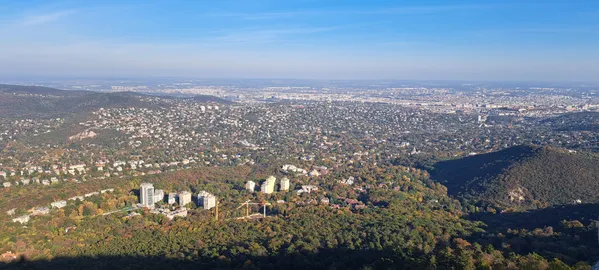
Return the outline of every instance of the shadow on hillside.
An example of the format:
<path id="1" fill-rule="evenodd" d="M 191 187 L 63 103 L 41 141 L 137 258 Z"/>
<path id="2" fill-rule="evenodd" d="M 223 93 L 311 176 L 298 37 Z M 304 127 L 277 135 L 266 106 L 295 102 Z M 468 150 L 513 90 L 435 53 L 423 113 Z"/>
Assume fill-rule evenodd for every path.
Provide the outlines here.
<path id="1" fill-rule="evenodd" d="M 129 189 L 129 194 L 131 194 L 137 196 L 139 199 L 140 195 L 140 190 L 138 189 L 131 189 L 130 191 Z"/>
<path id="2" fill-rule="evenodd" d="M 413 262 L 406 264 L 403 260 L 390 250 L 384 251 L 352 251 L 341 249 L 322 250 L 317 253 L 296 253 L 283 255 L 263 256 L 247 256 L 210 258 L 198 256 L 188 260 L 159 257 L 138 257 L 116 256 L 86 257 L 62 257 L 51 260 L 42 260 L 28 261 L 23 259 L 9 263 L 0 263 L 0 268 L 5 269 L 229 269 L 233 268 L 238 269 L 358 269 L 368 266 L 375 269 L 426 269 L 426 265 L 419 265 Z M 422 254 L 409 254 L 410 257 L 423 258 Z"/>
<path id="3" fill-rule="evenodd" d="M 488 225 L 487 231 L 491 232 L 508 230 L 508 228 L 515 229 L 515 228 L 531 230 L 537 228 L 542 228 L 548 226 L 556 227 L 561 225 L 562 221 L 566 221 L 577 220 L 583 223 L 585 226 L 599 218 L 599 204 L 593 204 L 563 205 L 534 210 L 530 210 L 525 212 L 509 212 L 500 214 L 484 213 L 476 213 L 470 214 L 468 218 L 472 220 L 479 220 Z"/>
<path id="4" fill-rule="evenodd" d="M 503 172 L 511 165 L 516 163 L 525 158 L 531 156 L 537 147 L 526 145 L 519 145 L 498 151 L 455 159 L 440 161 L 433 164 L 434 169 L 431 173 L 431 178 L 440 182 L 448 188 L 448 193 L 453 195 L 466 191 L 475 191 L 477 195 L 478 192 L 486 190 L 483 186 L 486 182 L 492 180 Z"/>
<path id="5" fill-rule="evenodd" d="M 499 214 L 485 213 L 476 213 L 469 215 L 469 219 L 484 222 L 487 226 L 484 233 L 477 233 L 467 239 L 485 246 L 489 245 L 523 255 L 531 253 L 536 253 L 547 258 L 558 258 L 566 263 L 573 264 L 579 261 L 586 261 L 592 264 L 599 259 L 599 245 L 597 237 L 597 229 L 592 224 L 598 219 L 599 211 L 599 204 L 582 204 L 578 205 L 565 205 L 524 212 L 515 212 Z M 568 224 L 567 222 L 576 220 L 581 222 Z M 577 223 L 579 226 L 570 226 Z"/>

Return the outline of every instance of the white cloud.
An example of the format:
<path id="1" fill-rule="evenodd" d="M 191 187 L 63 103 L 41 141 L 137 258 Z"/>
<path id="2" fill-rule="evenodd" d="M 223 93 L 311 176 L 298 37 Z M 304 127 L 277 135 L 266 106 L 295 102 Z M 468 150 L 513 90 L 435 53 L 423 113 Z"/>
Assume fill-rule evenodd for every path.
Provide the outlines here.
<path id="1" fill-rule="evenodd" d="M 397 14 L 428 14 L 461 11 L 466 11 L 493 8 L 498 6 L 482 5 L 436 5 L 432 6 L 414 6 L 396 7 L 376 9 L 350 9 L 320 10 L 307 10 L 283 12 L 272 12 L 242 13 L 236 12 L 205 14 L 214 17 L 230 17 L 251 20 L 266 20 L 287 18 L 296 17 L 319 16 L 344 15 L 374 15 Z"/>
<path id="2" fill-rule="evenodd" d="M 65 17 L 74 13 L 76 12 L 73 10 L 66 10 L 64 11 L 59 11 L 50 13 L 42 14 L 30 15 L 26 16 L 21 20 L 21 24 L 27 26 L 41 25 L 55 22 Z"/>
<path id="3" fill-rule="evenodd" d="M 307 35 L 337 30 L 344 27 L 334 26 L 332 27 L 300 27 L 292 28 L 270 29 L 238 29 L 230 31 L 219 31 L 216 36 L 205 38 L 199 41 L 206 45 L 216 44 L 220 46 L 228 44 L 245 43 L 243 44 L 252 43 L 256 43 L 260 44 L 280 41 L 284 41 L 285 38 L 292 37 L 296 37 L 300 35 Z"/>

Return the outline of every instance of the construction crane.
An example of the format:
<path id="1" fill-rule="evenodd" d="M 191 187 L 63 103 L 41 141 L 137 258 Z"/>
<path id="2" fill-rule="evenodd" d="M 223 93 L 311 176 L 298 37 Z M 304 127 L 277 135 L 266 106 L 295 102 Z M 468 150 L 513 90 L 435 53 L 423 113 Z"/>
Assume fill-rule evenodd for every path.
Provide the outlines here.
<path id="1" fill-rule="evenodd" d="M 259 203 L 263 206 L 263 217 L 266 217 L 266 208 L 267 204 L 269 207 L 271 204 L 267 202 L 261 202 L 263 203 Z"/>
<path id="2" fill-rule="evenodd" d="M 245 217 L 248 217 L 249 215 L 249 204 L 255 204 L 250 202 L 252 201 L 248 200 L 245 202 L 240 204 L 239 207 L 236 208 L 236 210 L 239 209 L 245 205 L 246 207 L 246 213 Z"/>
<path id="3" fill-rule="evenodd" d="M 249 200 L 247 201 L 242 203 L 235 209 L 239 209 L 243 207 L 244 205 L 246 208 L 246 215 L 242 218 L 247 218 L 250 216 L 249 211 L 249 206 L 252 205 L 256 205 L 263 206 L 263 217 L 266 217 L 266 206 L 271 204 L 267 202 L 262 202 L 258 203 L 252 202 Z"/>
<path id="4" fill-rule="evenodd" d="M 218 206 L 219 208 L 219 204 L 218 200 L 215 200 L 215 220 L 218 221 L 219 210 Z"/>

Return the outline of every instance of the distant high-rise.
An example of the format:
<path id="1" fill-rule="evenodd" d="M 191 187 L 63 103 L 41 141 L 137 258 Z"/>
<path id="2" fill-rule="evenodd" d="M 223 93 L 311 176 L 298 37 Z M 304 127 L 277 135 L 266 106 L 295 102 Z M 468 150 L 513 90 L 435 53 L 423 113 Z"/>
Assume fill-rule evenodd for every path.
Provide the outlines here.
<path id="1" fill-rule="evenodd" d="M 164 197 L 164 190 L 160 189 L 158 189 L 154 191 L 154 203 L 156 203 L 162 201 L 163 201 Z"/>
<path id="2" fill-rule="evenodd" d="M 214 207 L 215 207 L 216 203 L 216 198 L 214 195 L 210 194 L 209 194 L 203 197 L 203 208 L 206 209 L 210 209 Z"/>
<path id="3" fill-rule="evenodd" d="M 149 183 L 142 183 L 140 186 L 140 203 L 145 207 L 150 208 L 154 208 L 154 188 L 153 184 Z"/>
<path id="4" fill-rule="evenodd" d="M 191 198 L 191 193 L 188 191 L 182 191 L 181 193 L 180 191 L 178 195 L 179 199 L 179 204 L 180 206 L 184 206 L 190 203 L 191 203 L 192 199 Z"/>
<path id="5" fill-rule="evenodd" d="M 199 206 L 203 206 L 204 201 L 204 197 L 210 195 L 210 193 L 206 191 L 200 191 L 197 196 L 197 205 Z"/>
<path id="6" fill-rule="evenodd" d="M 273 176 L 269 176 L 263 183 L 261 187 L 261 192 L 266 194 L 270 194 L 274 192 L 275 182 L 276 184 L 276 178 Z"/>
<path id="7" fill-rule="evenodd" d="M 168 204 L 171 205 L 176 203 L 178 195 L 176 194 L 178 193 L 169 193 L 168 196 Z"/>
<path id="8" fill-rule="evenodd" d="M 288 191 L 290 187 L 290 180 L 286 177 L 285 177 L 281 179 L 280 186 L 280 191 Z"/>
<path id="9" fill-rule="evenodd" d="M 254 192 L 255 190 L 256 183 L 252 181 L 248 181 L 245 185 L 246 190 L 251 191 L 249 192 Z"/>

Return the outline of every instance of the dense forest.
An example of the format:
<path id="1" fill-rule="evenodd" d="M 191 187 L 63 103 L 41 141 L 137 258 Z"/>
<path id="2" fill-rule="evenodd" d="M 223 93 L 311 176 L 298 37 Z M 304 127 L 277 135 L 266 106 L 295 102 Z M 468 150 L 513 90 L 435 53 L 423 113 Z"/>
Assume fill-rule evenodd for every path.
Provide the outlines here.
<path id="1" fill-rule="evenodd" d="M 591 237 L 597 226 L 589 217 L 596 213 L 591 206 L 580 211 L 556 209 L 551 220 L 536 219 L 536 223 L 521 224 L 517 222 L 535 216 L 534 212 L 500 214 L 461 203 L 449 197 L 445 187 L 431 180 L 426 171 L 400 166 L 380 164 L 376 166 L 362 166 L 350 168 L 343 172 L 356 176 L 357 183 L 369 187 L 368 194 L 332 180 L 339 175 L 326 175 L 316 183 L 307 178 L 295 178 L 295 185 L 310 183 L 326 188 L 324 192 L 298 195 L 290 193 L 260 194 L 258 199 L 270 201 L 285 199 L 285 203 L 274 204 L 268 210 L 268 217 L 254 220 L 236 220 L 235 203 L 255 196 L 241 188 L 246 179 L 263 179 L 266 175 L 278 173 L 274 166 L 240 166 L 236 168 L 204 168 L 162 174 L 145 179 L 166 190 L 208 190 L 223 198 L 218 221 L 214 220 L 214 211 L 192 207 L 187 217 L 171 219 L 140 210 L 138 216 L 129 216 L 124 211 L 108 215 L 102 214 L 137 203 L 136 189 L 141 179 L 122 180 L 113 193 L 81 202 L 70 203 L 64 208 L 52 211 L 51 215 L 34 217 L 26 226 L 6 221 L 0 236 L 0 252 L 17 251 L 21 259 L 1 266 L 9 268 L 133 268 L 173 269 L 184 267 L 217 268 L 304 269 L 309 268 L 348 269 L 588 269 L 599 257 L 599 251 L 595 239 Z M 367 207 L 357 209 L 342 198 L 354 199 Z M 87 184 L 90 190 L 113 182 L 96 185 Z M 319 202 L 322 197 L 330 199 L 331 204 Z"/>
<path id="2" fill-rule="evenodd" d="M 524 145 L 509 148 L 496 152 L 472 156 L 460 159 L 444 161 L 436 163 L 432 172 L 433 177 L 448 187 L 449 193 L 471 202 L 503 209 L 535 209 L 555 205 L 578 203 L 595 203 L 599 197 L 599 160 L 594 154 L 569 152 L 564 149 Z"/>

